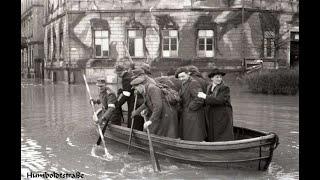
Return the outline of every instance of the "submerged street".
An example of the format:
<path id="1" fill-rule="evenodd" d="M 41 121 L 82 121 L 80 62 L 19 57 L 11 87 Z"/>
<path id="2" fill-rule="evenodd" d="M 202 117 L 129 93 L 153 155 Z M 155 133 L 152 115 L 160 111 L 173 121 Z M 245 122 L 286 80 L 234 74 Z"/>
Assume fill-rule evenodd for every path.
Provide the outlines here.
<path id="1" fill-rule="evenodd" d="M 233 107 L 234 125 L 254 129 L 261 131 L 277 133 L 280 139 L 280 144 L 274 152 L 272 161 L 267 171 L 251 171 L 192 165 L 180 163 L 169 159 L 159 158 L 161 169 L 160 174 L 154 174 L 148 153 L 131 148 L 131 154 L 127 156 L 127 146 L 106 139 L 107 150 L 114 157 L 112 161 L 107 161 L 102 158 L 104 151 L 103 146 L 96 147 L 95 143 L 99 137 L 92 119 L 92 111 L 89 103 L 89 99 L 84 84 L 73 85 L 44 83 L 38 83 L 30 81 L 22 81 L 21 88 L 21 179 L 27 179 L 27 173 L 49 173 L 53 172 L 60 173 L 72 173 L 81 172 L 86 179 L 192 179 L 299 179 L 299 95 L 294 96 L 266 95 L 249 93 L 247 89 L 236 83 L 227 83 L 231 89 L 231 103 Z M 89 86 L 93 97 L 97 97 L 97 88 L 94 84 Z"/>

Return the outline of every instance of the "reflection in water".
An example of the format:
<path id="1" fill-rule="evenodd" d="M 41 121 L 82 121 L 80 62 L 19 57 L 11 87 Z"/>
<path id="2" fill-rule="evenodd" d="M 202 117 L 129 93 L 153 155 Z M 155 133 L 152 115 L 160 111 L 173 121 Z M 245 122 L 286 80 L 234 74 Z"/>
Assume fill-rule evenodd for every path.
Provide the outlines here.
<path id="1" fill-rule="evenodd" d="M 273 160 L 268 171 L 263 172 L 253 171 L 245 171 L 233 169 L 223 169 L 212 167 L 192 166 L 188 164 L 178 163 L 168 159 L 159 159 L 162 172 L 154 175 L 148 154 L 135 150 L 127 156 L 127 146 L 106 140 L 108 151 L 114 157 L 111 163 L 102 158 L 104 154 L 104 147 L 94 145 L 99 137 L 92 119 L 92 112 L 84 85 L 46 84 L 38 84 L 24 81 L 21 85 L 21 147 L 21 173 L 24 178 L 27 172 L 82 172 L 87 179 L 121 179 L 128 178 L 139 179 L 143 178 L 148 179 L 152 178 L 157 179 L 179 178 L 186 179 L 212 178 L 219 179 L 299 179 L 299 156 L 299 115 L 298 96 L 275 96 L 252 94 L 237 86 L 231 86 L 231 99 L 233 107 L 235 125 L 269 132 L 272 131 L 278 134 L 280 138 L 280 144 L 274 153 Z M 93 97 L 97 97 L 98 91 L 94 85 L 89 85 Z"/>

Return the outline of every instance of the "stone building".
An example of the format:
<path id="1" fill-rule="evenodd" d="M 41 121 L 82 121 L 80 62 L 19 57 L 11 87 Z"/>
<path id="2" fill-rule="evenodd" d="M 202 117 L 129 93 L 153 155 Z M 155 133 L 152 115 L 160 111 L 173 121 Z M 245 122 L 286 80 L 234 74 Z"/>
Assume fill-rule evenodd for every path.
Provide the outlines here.
<path id="1" fill-rule="evenodd" d="M 42 25 L 43 19 L 43 9 L 44 9 L 42 0 L 21 0 L 21 74 L 22 78 L 43 78 L 44 72 L 43 74 L 44 68 L 44 51 L 43 47 L 44 29 Z"/>
<path id="2" fill-rule="evenodd" d="M 290 56 L 291 48 L 296 49 L 299 36 L 299 1 L 289 0 L 45 0 L 44 25 L 45 29 L 44 42 L 45 66 L 45 78 L 55 81 L 62 81 L 71 83 L 82 82 L 82 74 L 87 74 L 88 81 L 94 81 L 97 77 L 104 76 L 110 82 L 117 82 L 113 73 L 113 66 L 118 63 L 124 63 L 129 56 L 136 63 L 148 62 L 152 67 L 154 75 L 166 71 L 171 67 L 192 64 L 197 66 L 204 71 L 214 67 L 218 67 L 231 71 L 243 71 L 249 64 L 261 59 L 265 68 L 286 68 L 290 67 L 292 57 L 298 60 L 298 56 Z"/>

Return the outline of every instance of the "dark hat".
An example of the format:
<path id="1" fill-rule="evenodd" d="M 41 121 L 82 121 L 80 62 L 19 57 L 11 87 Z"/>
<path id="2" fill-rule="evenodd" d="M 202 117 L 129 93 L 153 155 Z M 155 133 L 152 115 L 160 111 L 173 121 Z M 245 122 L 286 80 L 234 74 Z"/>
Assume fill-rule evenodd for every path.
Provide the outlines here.
<path id="1" fill-rule="evenodd" d="M 145 63 L 144 62 L 141 66 L 141 70 L 142 68 L 146 74 L 150 74 L 151 76 L 151 68 L 149 64 Z"/>
<path id="2" fill-rule="evenodd" d="M 143 75 L 142 77 L 138 77 L 131 81 L 130 83 L 132 86 L 136 86 L 145 82 L 146 79 Z"/>
<path id="3" fill-rule="evenodd" d="M 132 77 L 133 79 L 136 78 L 141 75 L 145 74 L 145 71 L 141 68 L 137 68 L 133 70 L 132 69 L 133 76 Z"/>
<path id="4" fill-rule="evenodd" d="M 193 66 L 195 65 L 191 65 L 187 67 L 190 72 L 193 73 L 197 72 L 198 74 L 200 72 L 198 68 L 199 67 Z"/>
<path id="5" fill-rule="evenodd" d="M 182 72 L 188 73 L 189 71 L 187 67 L 180 67 L 176 70 L 175 75 L 175 77 L 178 78 L 178 74 L 180 74 Z"/>
<path id="6" fill-rule="evenodd" d="M 96 85 L 99 86 L 105 86 L 106 84 L 106 80 L 103 78 L 98 78 L 97 81 Z"/>
<path id="7" fill-rule="evenodd" d="M 216 75 L 218 74 L 222 76 L 226 75 L 225 74 L 225 73 L 216 68 L 214 69 L 213 70 L 209 72 L 208 77 L 211 78 Z"/>
<path id="8" fill-rule="evenodd" d="M 126 68 L 122 65 L 116 65 L 115 70 L 117 72 L 121 72 L 126 70 Z"/>

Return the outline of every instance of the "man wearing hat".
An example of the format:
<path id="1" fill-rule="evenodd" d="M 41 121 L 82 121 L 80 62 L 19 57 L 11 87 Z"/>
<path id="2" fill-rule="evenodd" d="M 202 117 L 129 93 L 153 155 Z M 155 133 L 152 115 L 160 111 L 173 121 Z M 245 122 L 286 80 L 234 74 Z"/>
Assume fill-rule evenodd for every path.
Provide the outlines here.
<path id="1" fill-rule="evenodd" d="M 165 99 L 160 88 L 155 84 L 148 82 L 146 76 L 141 76 L 134 79 L 131 84 L 138 93 L 143 95 L 145 101 L 132 115 L 139 114 L 144 111 L 146 115 L 148 120 L 143 124 L 144 128 L 149 127 L 150 133 L 156 134 L 156 135 L 174 138 L 178 138 L 178 118 L 177 111 L 174 107 L 169 105 L 169 104 Z"/>
<path id="2" fill-rule="evenodd" d="M 154 84 L 157 82 L 146 73 L 147 71 L 143 69 L 142 68 L 142 67 L 138 68 L 137 68 L 133 70 L 132 69 L 133 77 L 132 75 L 132 80 L 138 77 L 144 76 L 149 83 L 154 83 Z"/>
<path id="3" fill-rule="evenodd" d="M 185 67 L 181 67 L 176 70 L 175 76 L 182 82 L 182 86 L 179 92 L 180 96 L 182 100 L 181 108 L 180 123 L 181 138 L 185 140 L 196 141 L 204 141 L 206 137 L 205 115 L 204 106 L 203 108 L 204 103 L 203 99 L 197 97 L 198 92 L 202 92 L 201 84 L 193 79 L 190 75 L 189 70 Z"/>
<path id="4" fill-rule="evenodd" d="M 218 70 L 220 69 L 215 68 L 207 75 L 212 81 L 211 85 L 208 86 L 206 93 L 199 92 L 197 96 L 205 101 L 206 107 L 206 113 L 208 124 L 207 131 L 208 129 L 208 141 L 229 141 L 234 140 L 233 125 L 233 112 L 230 99 L 230 88 L 224 84 L 222 78 L 225 74 L 225 72 Z"/>
<path id="5" fill-rule="evenodd" d="M 133 76 L 132 71 L 129 71 L 129 68 L 126 68 L 122 65 L 118 65 L 115 67 L 115 71 L 118 76 L 118 77 L 122 79 L 122 89 L 118 92 L 122 93 L 120 94 L 121 98 L 119 100 L 118 106 L 121 108 L 123 104 L 127 102 L 128 107 L 127 126 L 129 128 L 131 128 L 131 114 L 133 110 L 134 106 L 135 97 L 134 92 L 134 90 L 130 84 L 130 83 L 133 79 Z M 143 125 L 144 121 L 142 116 L 137 116 L 134 121 L 133 128 L 142 131 L 143 129 Z M 141 100 L 142 96 L 138 96 L 137 103 L 137 108 L 142 102 L 143 104 L 143 100 Z"/>
<path id="6" fill-rule="evenodd" d="M 190 73 L 190 75 L 194 80 L 198 81 L 201 85 L 203 92 L 205 92 L 209 83 L 207 81 L 201 74 L 199 70 L 196 66 L 192 65 L 191 65 L 187 66 L 187 67 Z"/>
<path id="7" fill-rule="evenodd" d="M 99 78 L 97 81 L 96 85 L 99 87 L 99 99 L 92 99 L 89 101 L 93 101 L 94 104 L 101 104 L 102 106 L 102 115 L 98 121 L 98 123 L 102 123 L 101 122 L 109 119 L 109 117 L 112 124 L 121 125 L 121 113 L 118 108 L 116 108 L 117 101 L 116 96 L 116 95 L 110 88 L 106 86 L 106 82 L 104 78 Z"/>
<path id="8" fill-rule="evenodd" d="M 142 63 L 141 65 L 141 69 L 143 69 L 145 73 L 145 74 L 149 75 L 153 74 L 151 72 L 151 68 L 149 64 L 145 63 Z"/>

